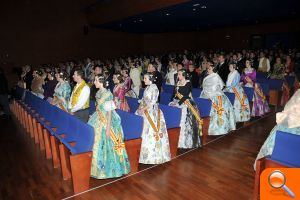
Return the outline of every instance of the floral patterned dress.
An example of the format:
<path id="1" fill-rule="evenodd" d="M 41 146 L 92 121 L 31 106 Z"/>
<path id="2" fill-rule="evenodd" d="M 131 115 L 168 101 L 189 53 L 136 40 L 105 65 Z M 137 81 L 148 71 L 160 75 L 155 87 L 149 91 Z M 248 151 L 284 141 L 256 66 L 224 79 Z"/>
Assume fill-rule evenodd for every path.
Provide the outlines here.
<path id="1" fill-rule="evenodd" d="M 56 86 L 54 90 L 53 101 L 52 99 L 52 104 L 55 105 L 61 109 L 65 111 L 67 111 L 68 105 L 69 100 L 71 95 L 71 88 L 69 83 L 67 82 L 60 83 L 60 81 Z"/>
<path id="2" fill-rule="evenodd" d="M 119 116 L 115 111 L 116 107 L 113 101 L 113 96 L 110 91 L 106 89 L 101 89 L 96 94 L 96 112 L 89 118 L 88 124 L 94 128 L 95 136 L 93 151 L 92 163 L 91 172 L 91 177 L 99 179 L 113 178 L 121 176 L 130 173 L 130 165 L 127 154 L 124 142 L 123 130 L 121 124 L 121 120 Z M 110 136 L 106 137 L 107 115 L 110 110 L 111 115 Z"/>
<path id="3" fill-rule="evenodd" d="M 167 130 L 164 116 L 162 112 L 159 107 L 157 102 L 159 94 L 159 90 L 155 84 L 150 84 L 145 90 L 139 107 L 135 114 L 142 116 L 144 120 L 144 125 L 142 135 L 142 141 L 139 162 L 145 164 L 159 164 L 170 161 L 171 159 L 169 142 Z"/>
<path id="4" fill-rule="evenodd" d="M 125 97 L 126 90 L 125 89 L 124 85 L 120 85 L 122 84 L 115 86 L 113 90 L 114 100 L 115 103 L 117 108 L 124 111 L 129 112 L 130 110 L 129 106 Z"/>

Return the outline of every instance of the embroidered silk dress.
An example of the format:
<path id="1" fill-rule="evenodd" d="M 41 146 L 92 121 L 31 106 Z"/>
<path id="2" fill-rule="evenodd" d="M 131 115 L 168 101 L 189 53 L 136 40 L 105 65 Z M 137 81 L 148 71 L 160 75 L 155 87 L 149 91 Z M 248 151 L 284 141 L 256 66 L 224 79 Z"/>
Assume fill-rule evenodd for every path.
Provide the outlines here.
<path id="1" fill-rule="evenodd" d="M 253 107 L 251 112 L 251 116 L 255 117 L 256 116 L 262 116 L 271 111 L 270 110 L 265 94 L 263 92 L 259 83 L 256 83 L 256 73 L 255 69 L 251 68 L 250 69 L 246 68 L 245 68 L 244 72 L 241 77 L 241 81 L 243 82 L 246 87 L 254 87 L 254 88 Z M 247 82 L 247 78 L 251 79 L 252 81 L 252 83 Z"/>
<path id="2" fill-rule="evenodd" d="M 126 90 L 125 89 L 124 85 L 120 84 L 118 85 L 116 85 L 113 90 L 114 100 L 115 103 L 117 108 L 124 111 L 129 112 L 130 110 L 129 106 L 125 97 Z"/>
<path id="3" fill-rule="evenodd" d="M 59 82 L 56 86 L 54 90 L 53 101 L 52 99 L 52 104 L 55 105 L 65 111 L 67 111 L 69 99 L 70 99 L 71 92 L 71 88 L 68 82 L 59 83 L 61 82 Z"/>
<path id="4" fill-rule="evenodd" d="M 169 141 L 164 115 L 160 109 L 157 102 L 159 94 L 159 90 L 155 84 L 150 84 L 152 85 L 147 86 L 144 92 L 139 108 L 136 112 L 136 114 L 142 116 L 144 120 L 144 124 L 142 136 L 142 141 L 139 162 L 145 164 L 160 164 L 171 160 Z M 142 109 L 147 106 L 146 110 Z"/>
<path id="5" fill-rule="evenodd" d="M 124 142 L 123 130 L 121 124 L 121 120 L 119 116 L 115 111 L 116 107 L 113 101 L 113 96 L 109 90 L 105 89 L 100 89 L 96 94 L 96 112 L 89 118 L 88 124 L 94 128 L 95 138 L 94 142 L 93 151 L 91 173 L 91 177 L 99 179 L 113 178 L 121 176 L 130 173 L 130 165 L 125 147 Z M 111 129 L 109 138 L 106 136 L 107 122 L 107 113 L 111 110 L 111 123 L 110 127 Z"/>
<path id="6" fill-rule="evenodd" d="M 131 89 L 132 85 L 132 81 L 130 77 L 127 77 L 124 82 L 123 87 L 124 85 L 125 95 L 126 96 L 134 98 L 138 98 L 137 97 L 133 90 Z"/>
<path id="7" fill-rule="evenodd" d="M 212 102 L 212 106 L 210 114 L 210 121 L 208 133 L 210 135 L 221 135 L 226 134 L 232 130 L 236 129 L 234 109 L 230 101 L 227 96 L 223 93 L 222 88 L 224 87 L 224 83 L 218 74 L 213 73 L 204 78 L 203 83 L 203 90 L 200 96 L 202 98 L 210 99 Z"/>
<path id="8" fill-rule="evenodd" d="M 180 133 L 178 145 L 178 148 L 193 148 L 201 146 L 201 142 L 200 137 L 202 134 L 202 120 L 200 119 L 200 115 L 197 107 L 195 103 L 191 98 L 192 85 L 189 81 L 183 86 L 178 86 L 176 89 L 176 94 L 177 94 L 174 99 L 169 105 L 173 105 L 177 107 L 181 108 L 181 110 Z"/>
<path id="9" fill-rule="evenodd" d="M 237 70 L 233 70 L 235 71 L 230 72 L 226 83 L 226 87 L 225 91 L 230 92 L 235 94 L 234 109 L 235 118 L 236 122 L 245 122 L 250 120 L 250 107 L 248 99 L 244 90 L 242 86 L 241 88 L 240 81 L 240 76 Z"/>
<path id="10" fill-rule="evenodd" d="M 273 129 L 261 148 L 259 152 L 255 162 L 259 159 L 272 154 L 274 148 L 276 135 L 276 131 L 281 131 L 290 133 L 298 135 L 300 135 L 300 120 L 299 122 L 300 116 L 300 92 L 299 88 L 296 92 L 288 102 L 285 106 L 284 110 L 283 111 L 276 114 L 276 120 L 277 124 Z M 254 167 L 255 169 L 255 165 L 254 163 Z"/>

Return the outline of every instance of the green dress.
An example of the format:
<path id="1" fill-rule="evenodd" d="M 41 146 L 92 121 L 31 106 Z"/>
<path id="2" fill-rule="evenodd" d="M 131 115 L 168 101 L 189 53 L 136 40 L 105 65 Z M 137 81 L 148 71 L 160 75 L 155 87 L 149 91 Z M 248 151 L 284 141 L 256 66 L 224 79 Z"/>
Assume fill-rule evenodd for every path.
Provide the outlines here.
<path id="1" fill-rule="evenodd" d="M 116 107 L 113 101 L 113 96 L 111 92 L 106 89 L 102 89 L 97 92 L 96 97 L 96 112 L 89 118 L 88 124 L 94 128 L 95 136 L 93 151 L 92 163 L 91 172 L 91 177 L 99 179 L 113 178 L 121 176 L 130 173 L 130 165 L 126 151 L 124 141 L 123 130 L 121 124 L 121 120 L 119 116 L 115 111 Z M 111 129 L 109 138 L 106 135 L 106 118 L 110 110 L 111 112 Z"/>

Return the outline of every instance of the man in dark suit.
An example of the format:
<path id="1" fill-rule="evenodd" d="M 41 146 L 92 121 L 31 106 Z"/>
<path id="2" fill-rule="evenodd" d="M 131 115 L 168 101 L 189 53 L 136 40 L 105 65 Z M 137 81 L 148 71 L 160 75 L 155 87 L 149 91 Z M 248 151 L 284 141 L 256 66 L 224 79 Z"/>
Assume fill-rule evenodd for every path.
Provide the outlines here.
<path id="1" fill-rule="evenodd" d="M 245 58 L 243 58 L 242 53 L 238 52 L 237 57 L 236 68 L 240 74 L 242 73 L 244 68 L 245 68 Z"/>
<path id="2" fill-rule="evenodd" d="M 229 67 L 225 61 L 225 59 L 224 55 L 220 54 L 222 55 L 219 55 L 218 59 L 219 63 L 216 68 L 216 70 L 219 75 L 223 81 L 225 83 L 226 83 L 228 75 L 230 71 L 229 72 Z"/>

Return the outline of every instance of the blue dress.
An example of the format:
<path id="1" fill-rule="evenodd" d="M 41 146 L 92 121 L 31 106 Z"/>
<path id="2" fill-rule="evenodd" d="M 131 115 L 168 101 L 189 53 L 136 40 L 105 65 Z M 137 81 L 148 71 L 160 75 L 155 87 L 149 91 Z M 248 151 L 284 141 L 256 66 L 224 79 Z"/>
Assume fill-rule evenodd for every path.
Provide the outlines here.
<path id="1" fill-rule="evenodd" d="M 96 97 L 96 112 L 89 118 L 88 124 L 94 127 L 95 136 L 95 140 L 93 148 L 93 152 L 91 172 L 91 177 L 99 179 L 113 178 L 121 176 L 130 173 L 130 165 L 127 154 L 124 142 L 123 130 L 121 124 L 121 119 L 115 111 L 116 107 L 113 101 L 113 96 L 111 92 L 106 89 L 102 89 L 97 92 Z M 107 121 L 106 117 L 109 111 L 111 111 L 111 129 L 109 138 L 106 135 L 106 129 Z"/>
<path id="2" fill-rule="evenodd" d="M 240 77 L 239 73 L 235 70 L 228 75 L 228 78 L 226 83 L 226 87 L 225 91 L 230 92 L 235 94 L 235 99 L 233 107 L 234 107 L 235 121 L 238 122 L 245 122 L 250 120 L 250 107 L 248 99 L 244 90 L 239 83 L 240 81 Z"/>
<path id="3" fill-rule="evenodd" d="M 213 73 L 204 78 L 203 83 L 203 90 L 200 96 L 202 98 L 210 99 L 212 102 L 212 108 L 210 114 L 210 122 L 208 131 L 208 135 L 221 135 L 226 134 L 232 130 L 236 129 L 234 109 L 230 101 L 227 96 L 223 93 L 222 89 L 224 85 L 224 83 L 217 73 Z"/>

